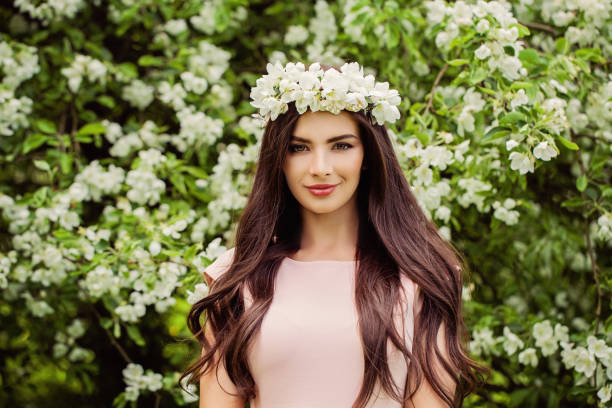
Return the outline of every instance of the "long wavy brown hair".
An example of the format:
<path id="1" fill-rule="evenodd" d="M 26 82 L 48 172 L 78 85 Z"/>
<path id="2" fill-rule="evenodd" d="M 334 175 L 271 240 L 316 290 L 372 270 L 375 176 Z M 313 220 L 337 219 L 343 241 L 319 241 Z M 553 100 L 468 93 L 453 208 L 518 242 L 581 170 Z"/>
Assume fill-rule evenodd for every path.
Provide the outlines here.
<path id="1" fill-rule="evenodd" d="M 365 154 L 364 163 L 368 168 L 362 173 L 357 191 L 359 216 L 355 300 L 358 312 L 358 323 L 364 351 L 364 374 L 362 386 L 352 407 L 364 408 L 373 392 L 377 379 L 388 396 L 403 404 L 413 396 L 424 377 L 438 396 L 450 407 L 461 406 L 465 397 L 486 382 L 482 374 L 489 376 L 490 370 L 467 356 L 469 336 L 462 316 L 462 300 L 463 272 L 467 270 L 465 261 L 459 252 L 439 235 L 436 227 L 421 210 L 401 168 L 385 126 L 375 124 L 369 112 L 348 112 L 358 124 Z M 273 299 L 276 274 L 282 260 L 299 250 L 301 231 L 300 206 L 288 188 L 282 168 L 292 134 L 299 116 L 294 104 L 290 102 L 288 111 L 266 125 L 253 184 L 247 203 L 238 221 L 233 262 L 224 274 L 212 284 L 208 295 L 193 305 L 187 319 L 188 327 L 205 351 L 200 358 L 188 367 L 179 380 L 181 388 L 184 377 L 189 377 L 186 384 L 197 384 L 200 377 L 215 365 L 215 354 L 218 349 L 229 377 L 234 384 L 240 397 L 249 400 L 255 397 L 256 387 L 249 368 L 247 352 Z M 401 273 L 419 285 L 422 298 L 421 310 L 415 321 L 412 351 L 408 349 L 393 322 L 393 307 L 400 299 Z M 404 397 L 398 392 L 387 363 L 387 344 L 388 339 L 402 352 L 409 368 Z M 454 395 L 450 395 L 434 365 L 434 357 L 456 384 Z M 449 356 L 445 359 L 436 342 L 440 324 L 444 324 L 445 344 Z M 214 345 L 205 338 L 201 316 L 205 313 L 214 334 Z M 253 299 L 251 307 L 245 308 L 243 297 L 244 289 L 248 289 Z M 323 69 L 338 68 L 321 64 Z"/>

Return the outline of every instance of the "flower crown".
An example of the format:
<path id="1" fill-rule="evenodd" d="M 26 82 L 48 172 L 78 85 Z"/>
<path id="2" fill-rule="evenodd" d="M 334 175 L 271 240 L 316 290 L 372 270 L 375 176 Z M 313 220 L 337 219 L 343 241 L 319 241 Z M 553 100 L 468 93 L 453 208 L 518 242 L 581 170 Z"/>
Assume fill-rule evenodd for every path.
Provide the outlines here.
<path id="1" fill-rule="evenodd" d="M 275 121 L 279 114 L 287 112 L 289 103 L 294 101 L 298 113 L 303 114 L 309 107 L 313 112 L 322 110 L 337 114 L 346 109 L 355 112 L 362 110 L 370 111 L 378 124 L 382 125 L 386 122 L 392 123 L 401 117 L 397 106 L 401 101 L 398 91 L 390 88 L 388 82 L 375 82 L 374 76 L 370 75 L 364 76 L 362 67 L 356 62 L 346 63 L 340 68 L 340 72 L 335 69 L 322 70 L 319 63 L 310 64 L 307 72 L 303 63 L 287 63 L 284 68 L 279 61 L 275 64 L 267 63 L 267 74 L 256 80 L 256 86 L 251 89 L 250 96 L 252 100 L 251 105 L 259 109 L 259 114 L 254 114 L 265 121 L 269 119 Z"/>

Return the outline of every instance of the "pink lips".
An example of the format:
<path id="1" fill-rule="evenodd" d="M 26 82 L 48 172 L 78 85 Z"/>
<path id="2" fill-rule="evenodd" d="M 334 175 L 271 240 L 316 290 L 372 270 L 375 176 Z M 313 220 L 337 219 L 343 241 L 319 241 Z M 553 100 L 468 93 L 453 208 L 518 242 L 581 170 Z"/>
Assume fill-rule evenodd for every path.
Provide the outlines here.
<path id="1" fill-rule="evenodd" d="M 335 189 L 337 185 L 326 185 L 318 184 L 311 186 L 307 186 L 308 189 L 313 195 L 318 196 L 325 196 L 331 194 L 331 192 Z"/>

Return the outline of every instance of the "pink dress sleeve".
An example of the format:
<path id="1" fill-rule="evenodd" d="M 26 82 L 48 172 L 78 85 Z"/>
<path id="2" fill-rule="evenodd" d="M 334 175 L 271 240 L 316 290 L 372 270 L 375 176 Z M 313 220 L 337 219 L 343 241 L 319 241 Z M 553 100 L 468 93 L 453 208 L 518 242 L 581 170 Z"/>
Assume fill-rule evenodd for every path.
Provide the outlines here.
<path id="1" fill-rule="evenodd" d="M 235 248 L 234 246 L 223 253 L 211 264 L 206 268 L 205 273 L 207 274 L 215 280 L 224 273 L 228 270 L 231 265 Z"/>
<path id="2" fill-rule="evenodd" d="M 216 280 L 228 270 L 233 260 L 234 255 L 235 247 L 232 247 L 225 252 L 220 255 L 213 263 L 208 266 L 204 272 L 210 276 L 214 280 Z M 251 292 L 246 287 L 242 292 L 246 307 L 250 307 L 253 302 L 253 298 Z"/>

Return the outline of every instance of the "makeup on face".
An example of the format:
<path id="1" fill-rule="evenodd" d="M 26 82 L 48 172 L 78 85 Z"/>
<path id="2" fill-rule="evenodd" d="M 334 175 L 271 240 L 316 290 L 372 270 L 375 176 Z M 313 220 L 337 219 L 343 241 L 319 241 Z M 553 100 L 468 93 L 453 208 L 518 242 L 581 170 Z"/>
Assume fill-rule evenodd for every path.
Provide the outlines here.
<path id="1" fill-rule="evenodd" d="M 313 195 L 318 196 L 326 196 L 332 193 L 338 185 L 338 184 L 334 185 L 326 184 L 316 184 L 318 185 L 308 186 L 306 187 Z"/>
<path id="2" fill-rule="evenodd" d="M 294 196 L 304 209 L 317 214 L 330 213 L 343 207 L 355 194 L 361 173 L 361 165 L 363 158 L 363 148 L 359 134 L 359 128 L 353 119 L 347 114 L 336 115 L 326 112 L 317 111 L 304 113 L 299 119 L 290 138 L 283 168 L 288 186 Z"/>

